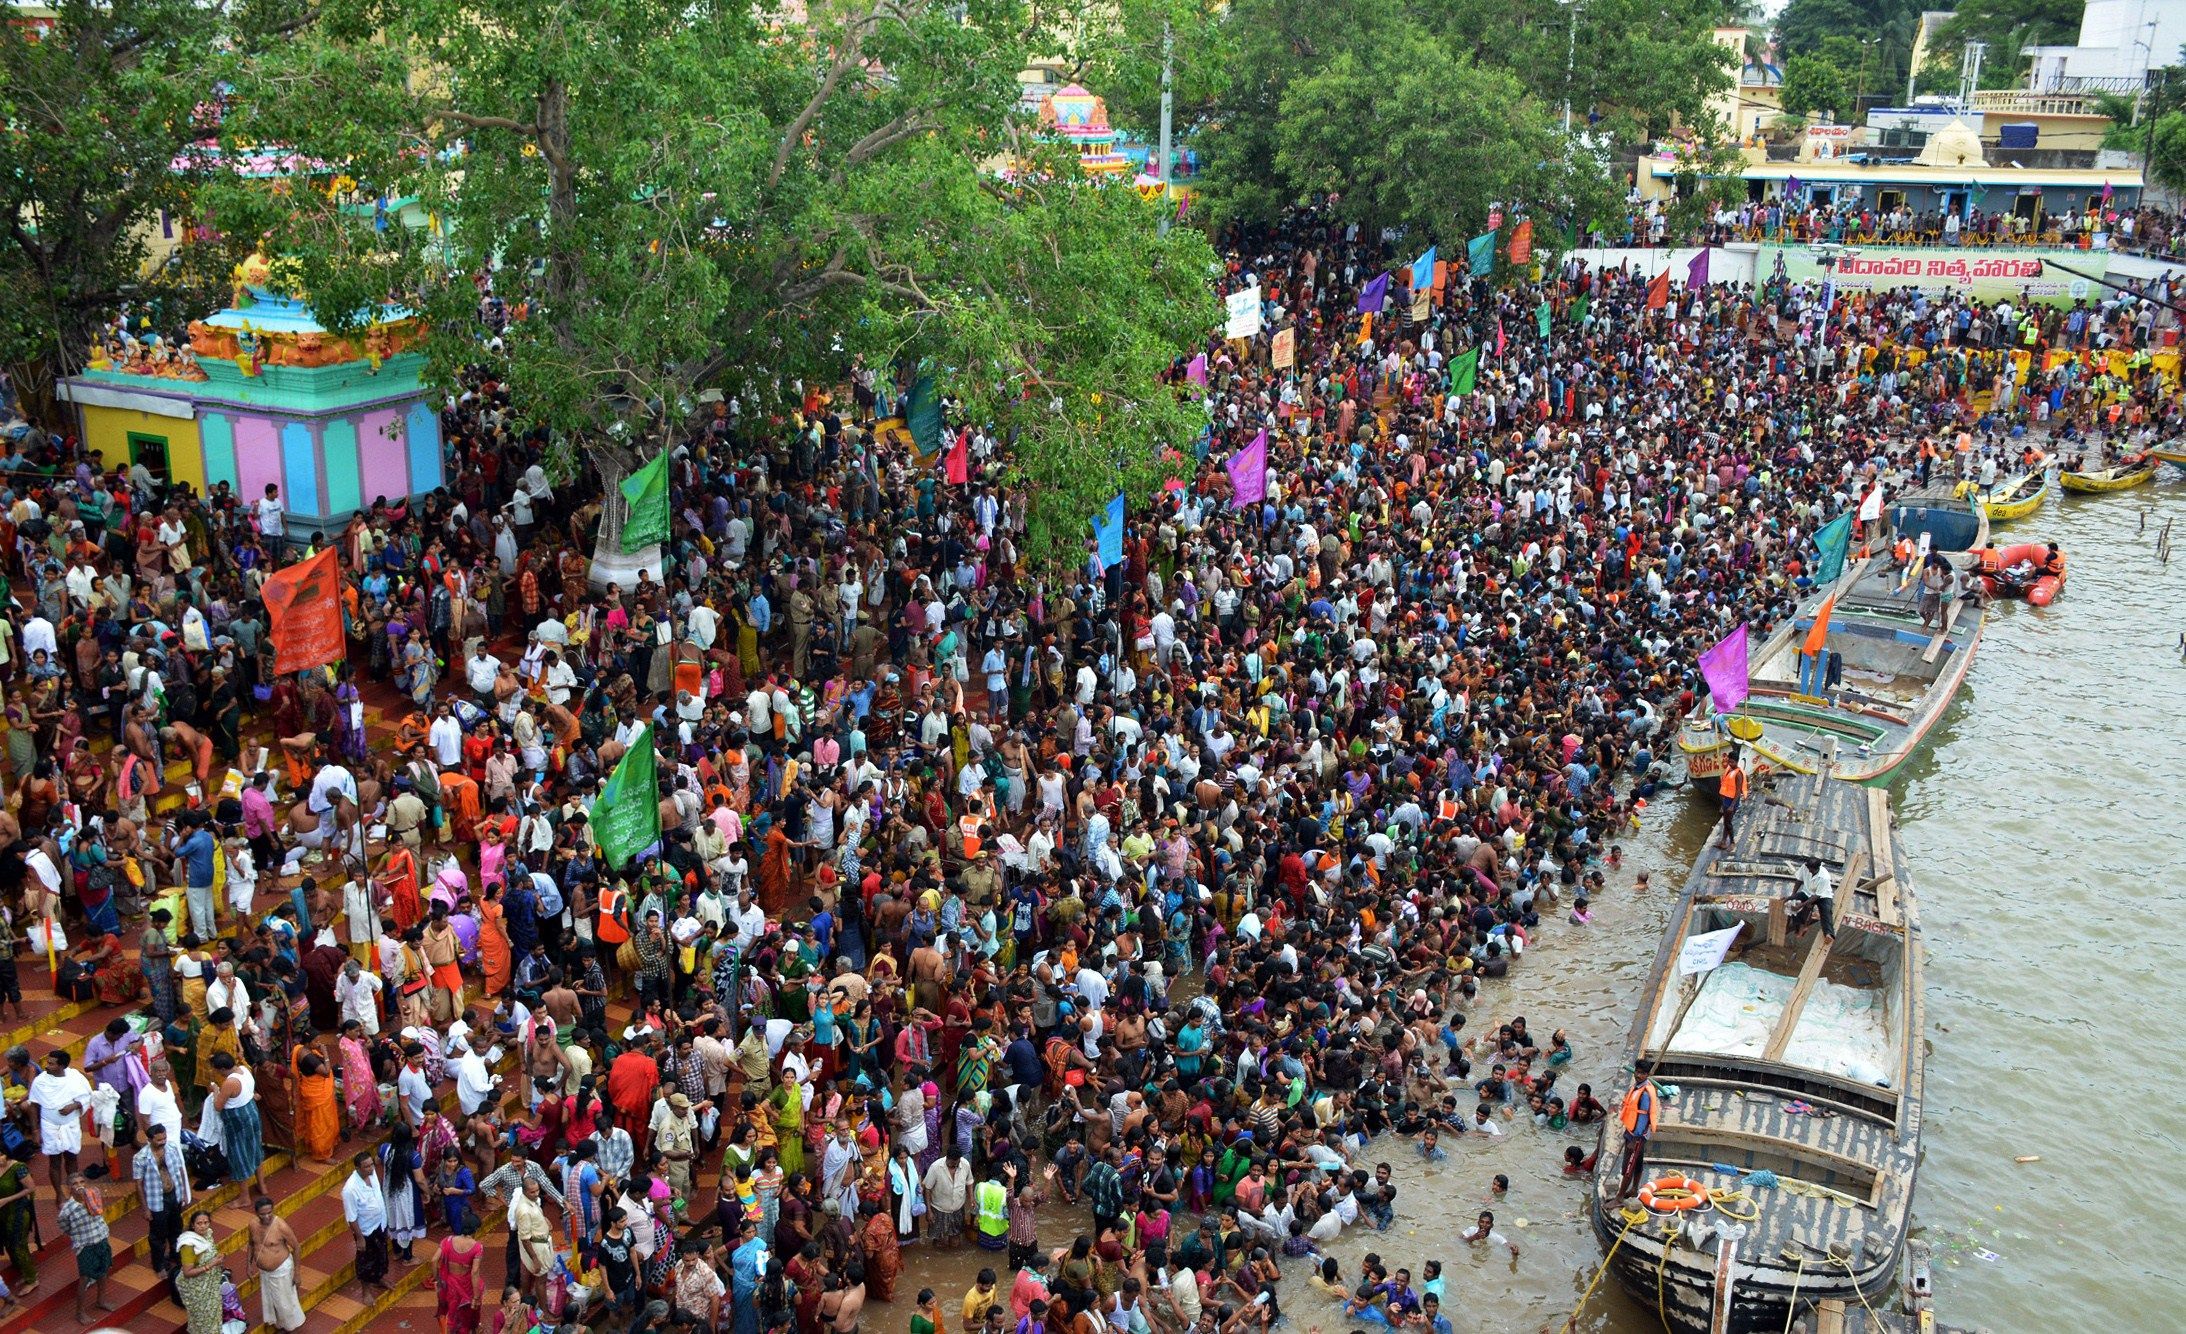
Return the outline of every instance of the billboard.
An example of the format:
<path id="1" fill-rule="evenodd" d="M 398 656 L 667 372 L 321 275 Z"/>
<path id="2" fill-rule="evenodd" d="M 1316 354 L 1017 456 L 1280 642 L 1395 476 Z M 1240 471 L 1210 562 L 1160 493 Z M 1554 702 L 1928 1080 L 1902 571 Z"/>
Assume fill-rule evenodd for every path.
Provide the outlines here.
<path id="1" fill-rule="evenodd" d="M 1870 246 L 1835 246 L 1821 247 L 1766 245 L 1761 248 L 1758 271 L 1762 283 L 1779 272 L 1791 282 L 1820 284 L 1832 280 L 1838 294 L 1914 287 L 1935 295 L 1957 295 L 1985 302 L 2021 299 L 2023 293 L 2047 304 L 2069 305 L 2077 299 L 2100 300 L 2104 290 L 2096 280 L 2106 276 L 2108 252 L 2058 248 L 1995 250 Z"/>

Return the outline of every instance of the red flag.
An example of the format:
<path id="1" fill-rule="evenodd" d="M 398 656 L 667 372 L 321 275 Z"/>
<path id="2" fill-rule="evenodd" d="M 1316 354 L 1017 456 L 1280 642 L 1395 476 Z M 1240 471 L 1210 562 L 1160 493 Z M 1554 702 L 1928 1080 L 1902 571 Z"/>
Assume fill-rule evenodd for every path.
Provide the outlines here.
<path id="1" fill-rule="evenodd" d="M 277 572 L 267 580 L 262 592 L 276 654 L 274 670 L 280 674 L 304 671 L 344 659 L 346 650 L 343 629 L 341 587 L 336 548 L 327 547 L 314 556 Z"/>
<path id="2" fill-rule="evenodd" d="M 1530 262 L 1532 243 L 1532 225 L 1530 219 L 1519 222 L 1513 230 L 1508 246 L 1508 257 L 1511 264 L 1515 266 L 1524 265 Z"/>
<path id="3" fill-rule="evenodd" d="M 1650 310 L 1660 310 L 1666 306 L 1669 298 L 1669 276 L 1667 270 L 1656 275 L 1647 288 L 1646 308 Z"/>
<path id="4" fill-rule="evenodd" d="M 951 484 L 962 485 L 968 483 L 968 431 L 958 435 L 945 461 L 945 480 Z"/>

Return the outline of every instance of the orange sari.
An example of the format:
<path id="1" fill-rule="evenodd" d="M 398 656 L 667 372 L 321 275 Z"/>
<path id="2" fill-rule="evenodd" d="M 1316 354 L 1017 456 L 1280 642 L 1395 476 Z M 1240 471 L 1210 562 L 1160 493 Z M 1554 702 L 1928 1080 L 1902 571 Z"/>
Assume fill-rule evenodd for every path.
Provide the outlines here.
<path id="1" fill-rule="evenodd" d="M 505 909 L 497 899 L 479 904 L 480 926 L 478 940 L 480 958 L 485 974 L 485 995 L 498 996 L 508 988 L 513 968 L 512 948 L 505 927 Z"/>
<path id="2" fill-rule="evenodd" d="M 317 1075 L 306 1074 L 301 1070 L 300 1059 L 305 1049 L 299 1046 L 292 1055 L 292 1065 L 297 1093 L 295 1123 L 298 1146 L 308 1158 L 324 1162 L 332 1161 L 341 1135 L 341 1116 L 336 1097 L 336 1082 L 331 1064 L 323 1062 Z"/>

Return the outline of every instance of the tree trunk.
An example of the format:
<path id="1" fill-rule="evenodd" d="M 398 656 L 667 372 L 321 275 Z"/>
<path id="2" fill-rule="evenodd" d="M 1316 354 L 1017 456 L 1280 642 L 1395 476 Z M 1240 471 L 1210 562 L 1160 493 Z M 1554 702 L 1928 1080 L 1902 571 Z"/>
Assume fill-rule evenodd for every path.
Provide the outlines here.
<path id="1" fill-rule="evenodd" d="M 649 573 L 657 584 L 665 582 L 662 545 L 656 544 L 626 554 L 622 549 L 622 535 L 628 516 L 628 505 L 620 486 L 639 463 L 632 450 L 602 442 L 591 447 L 591 459 L 601 484 L 601 516 L 590 564 L 589 583 L 594 592 L 602 592 L 611 585 L 634 590 L 640 571 Z"/>

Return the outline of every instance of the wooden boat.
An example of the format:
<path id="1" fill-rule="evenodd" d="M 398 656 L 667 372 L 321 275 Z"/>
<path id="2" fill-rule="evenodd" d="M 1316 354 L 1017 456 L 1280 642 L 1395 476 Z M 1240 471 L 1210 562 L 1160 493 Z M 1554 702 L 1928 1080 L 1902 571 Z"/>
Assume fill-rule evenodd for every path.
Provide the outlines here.
<path id="1" fill-rule="evenodd" d="M 1990 523 L 2026 517 L 2040 508 L 2048 494 L 2047 478 L 2044 473 L 2032 472 L 2008 479 L 1986 494 L 1981 500 Z"/>
<path id="2" fill-rule="evenodd" d="M 1859 783 L 1886 783 L 1916 750 L 1941 717 L 1967 675 L 1981 636 L 1987 610 L 1975 599 L 1959 596 L 1946 605 L 1940 628 L 1921 626 L 1917 583 L 1893 565 L 1864 562 L 1837 585 L 1820 658 L 1807 657 L 1802 647 L 1825 599 L 1817 595 L 1755 651 L 1749 663 L 1749 696 L 1726 720 L 1714 743 L 1728 758 L 1734 742 L 1746 748 L 1743 762 L 1755 772 L 1815 772 L 1825 747 L 1834 744 L 1837 776 Z M 1690 766 L 1705 744 L 1697 732 L 1713 720 L 1701 720 L 1680 731 L 1679 744 Z M 1961 554 L 1948 558 L 1975 579 L 1974 558 Z"/>
<path id="3" fill-rule="evenodd" d="M 2153 447 L 2147 451 L 2148 456 L 2167 464 L 2186 472 L 2186 441 L 2178 441 L 2165 446 Z"/>
<path id="4" fill-rule="evenodd" d="M 2060 473 L 2060 483 L 2065 491 L 2080 493 L 2102 493 L 2120 491 L 2143 485 L 2153 479 L 2157 470 L 2157 462 L 2143 455 L 2136 461 L 2130 461 L 2098 470 Z"/>
<path id="5" fill-rule="evenodd" d="M 1905 1249 L 1919 1156 L 1924 1045 L 1921 945 L 1912 887 L 1883 792 L 1816 775 L 1778 775 L 1758 785 L 1731 848 L 1703 852 L 1654 961 L 1627 1051 L 1630 1062 L 1650 1064 L 1658 1095 L 1656 1123 L 1640 1178 L 1651 1185 L 1652 1209 L 1621 1196 L 1621 1130 L 1605 1125 L 1588 1213 L 1608 1269 L 1671 1329 L 1720 1334 L 1784 1330 L 1798 1313 L 1827 1301 L 1876 1302 L 1895 1284 Z M 1835 936 L 1793 924 L 1790 903 L 1813 857 L 1835 878 Z M 1692 976 L 1683 973 L 1688 941 L 1736 927 L 1720 966 L 1708 967 L 1708 942 L 1695 942 Z M 1665 1200 L 1660 1184 L 1673 1176 L 1697 1188 Z"/>

